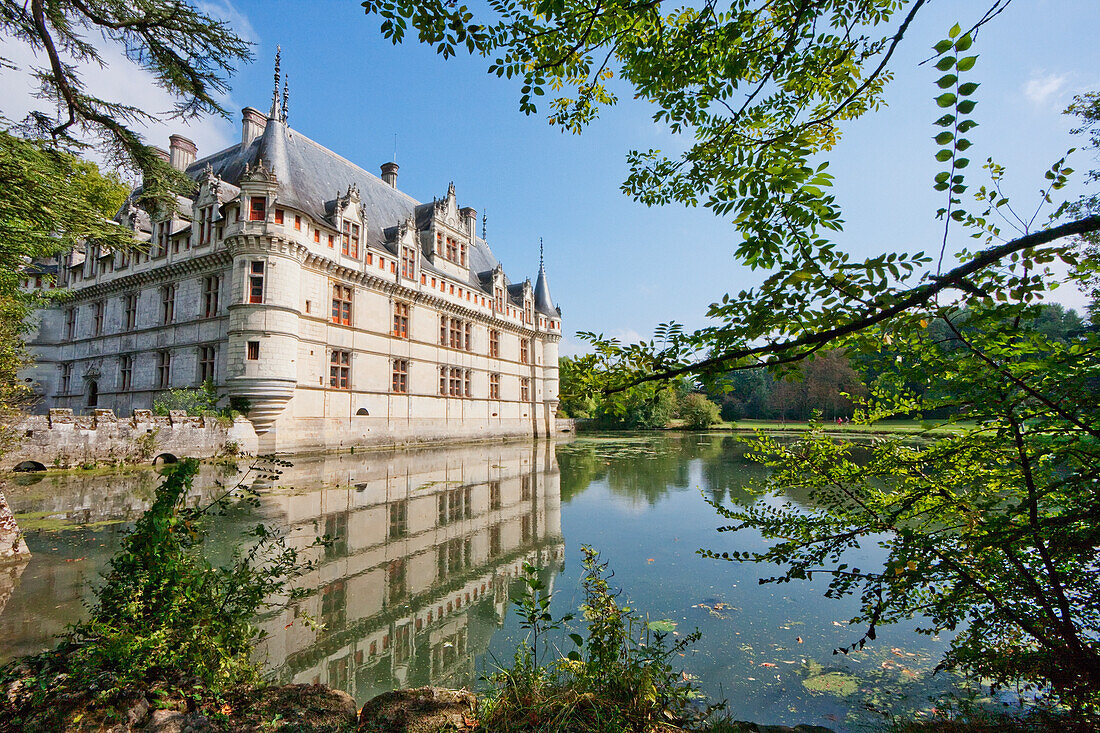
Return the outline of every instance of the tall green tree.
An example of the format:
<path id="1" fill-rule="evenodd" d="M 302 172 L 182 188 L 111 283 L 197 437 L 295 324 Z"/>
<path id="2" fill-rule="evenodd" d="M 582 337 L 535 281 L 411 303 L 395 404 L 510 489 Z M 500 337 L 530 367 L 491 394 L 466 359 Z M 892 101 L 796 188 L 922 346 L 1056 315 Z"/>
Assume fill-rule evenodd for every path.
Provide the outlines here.
<path id="1" fill-rule="evenodd" d="M 893 58 L 927 0 L 711 0 L 688 8 L 659 2 L 562 0 L 493 2 L 486 18 L 445 1 L 368 0 L 363 7 L 380 18 L 382 34 L 398 43 L 410 30 L 447 57 L 463 48 L 488 57 L 490 73 L 523 80 L 519 107 L 529 115 L 544 105 L 550 123 L 578 133 L 623 91 L 655 105 L 654 122 L 693 137 L 693 145 L 676 157 L 653 150 L 629 152 L 624 192 L 647 204 L 703 205 L 730 219 L 742 236 L 734 256 L 766 274 L 762 286 L 719 297 L 708 311 L 713 325 L 690 332 L 675 324 L 663 324 L 649 342 L 623 345 L 593 333 L 588 389 L 610 393 L 689 374 L 703 376 L 768 367 L 780 375 L 820 351 L 842 347 L 855 356 L 889 355 L 894 364 L 877 363 L 880 380 L 861 419 L 869 421 L 931 405 L 955 420 L 978 424 L 922 447 L 884 441 L 868 459 L 855 460 L 852 445 L 814 435 L 792 447 L 758 439 L 755 454 L 776 471 L 765 491 L 814 491 L 823 510 L 810 513 L 792 505 L 730 512 L 730 529 L 752 527 L 779 541 L 768 553 L 730 555 L 730 559 L 779 564 L 778 582 L 824 573 L 833 580 L 828 595 L 859 594 L 863 602 L 854 623 L 865 623 L 864 644 L 881 624 L 917 614 L 928 631 L 961 631 L 943 663 L 1001 683 L 1029 681 L 1086 710 L 1100 705 L 1100 637 L 1096 484 L 1100 462 L 1095 393 L 1100 343 L 1094 331 L 1055 340 L 1036 328 L 1038 303 L 1057 281 L 1050 264 L 1062 259 L 1084 280 L 1096 273 L 1096 259 L 1082 258 L 1079 238 L 1100 232 L 1100 212 L 1057 200 L 1072 171 L 1062 159 L 1051 164 L 1036 202 L 1010 201 L 1003 193 L 1006 170 L 992 159 L 985 162 L 981 182 L 974 182 L 968 152 L 978 120 L 977 39 L 1010 3 L 988 0 L 983 12 L 935 41 L 927 59 L 940 73 L 930 106 L 939 116 L 932 131 L 939 170 L 930 184 L 941 196 L 942 235 L 918 252 L 887 251 L 860 258 L 841 247 L 842 215 L 830 188 L 827 158 L 847 121 L 874 112 L 882 102 Z M 890 558 L 883 568 L 851 568 L 843 555 L 862 541 L 883 541 Z M 1086 97 L 1080 106 L 1088 127 L 1095 99 Z M 935 327 L 951 333 L 951 342 L 929 336 Z M 907 396 L 912 384 L 921 386 L 923 403 Z"/>

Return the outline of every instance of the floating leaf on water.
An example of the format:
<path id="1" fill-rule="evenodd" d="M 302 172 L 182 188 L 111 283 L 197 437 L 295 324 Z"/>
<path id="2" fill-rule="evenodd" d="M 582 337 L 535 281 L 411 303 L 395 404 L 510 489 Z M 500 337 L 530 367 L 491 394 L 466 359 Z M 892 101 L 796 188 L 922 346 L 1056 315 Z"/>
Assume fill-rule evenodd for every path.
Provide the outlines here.
<path id="1" fill-rule="evenodd" d="M 661 620 L 651 621 L 647 623 L 647 628 L 652 631 L 663 633 L 673 633 L 677 626 L 675 622 L 667 619 L 663 619 Z"/>
<path id="2" fill-rule="evenodd" d="M 854 676 L 841 672 L 829 672 L 807 678 L 802 681 L 803 686 L 811 691 L 831 694 L 844 697 L 853 694 L 858 688 L 858 682 Z"/>

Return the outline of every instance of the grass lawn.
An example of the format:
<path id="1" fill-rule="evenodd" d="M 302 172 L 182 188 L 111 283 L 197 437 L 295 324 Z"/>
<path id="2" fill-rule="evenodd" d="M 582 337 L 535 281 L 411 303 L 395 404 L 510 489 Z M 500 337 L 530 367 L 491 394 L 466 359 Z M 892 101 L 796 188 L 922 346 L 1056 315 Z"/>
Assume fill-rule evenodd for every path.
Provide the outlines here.
<path id="1" fill-rule="evenodd" d="M 956 432 L 975 427 L 973 422 L 962 422 L 945 425 L 938 421 L 893 420 L 879 422 L 872 426 L 850 423 L 823 422 L 826 432 L 861 434 L 887 434 L 937 432 Z M 750 432 L 757 430 L 769 432 L 803 432 L 809 428 L 809 423 L 802 421 L 759 420 L 750 419 L 731 422 L 721 422 L 709 429 L 715 431 Z M 669 428 L 678 428 L 683 426 L 683 420 L 672 420 Z"/>

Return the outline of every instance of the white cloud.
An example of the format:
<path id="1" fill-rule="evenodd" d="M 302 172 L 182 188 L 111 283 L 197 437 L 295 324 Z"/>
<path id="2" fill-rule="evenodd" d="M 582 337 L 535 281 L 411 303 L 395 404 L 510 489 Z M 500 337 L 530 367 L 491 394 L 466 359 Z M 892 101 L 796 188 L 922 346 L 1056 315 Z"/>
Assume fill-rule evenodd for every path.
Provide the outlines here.
<path id="1" fill-rule="evenodd" d="M 157 84 L 153 75 L 127 59 L 120 48 L 91 32 L 87 38 L 97 49 L 105 63 L 104 67 L 86 63 L 80 70 L 87 92 L 101 98 L 133 106 L 155 116 L 156 121 L 135 123 L 131 126 L 150 144 L 167 149 L 169 135 L 179 133 L 196 142 L 199 157 L 224 149 L 237 140 L 238 130 L 236 116 L 231 120 L 209 115 L 186 121 L 170 117 L 176 99 Z M 36 56 L 27 44 L 0 34 L 3 57 L 17 69 L 4 68 L 0 74 L 0 113 L 10 121 L 19 123 L 31 110 L 47 110 L 49 103 L 34 96 L 37 86 L 31 74 L 33 68 L 46 66 L 48 62 L 44 55 Z M 201 9 L 213 16 L 228 21 L 236 33 L 249 41 L 256 36 L 247 19 L 227 0 L 214 0 L 202 4 Z M 85 151 L 85 156 L 101 165 L 105 162 L 103 154 L 92 148 Z M 239 108 L 227 94 L 219 101 L 232 113 Z"/>
<path id="2" fill-rule="evenodd" d="M 1066 74 L 1060 74 L 1040 72 L 1033 72 L 1032 77 L 1024 84 L 1023 93 L 1026 99 L 1036 108 L 1048 108 L 1053 105 L 1059 106 L 1058 100 L 1066 89 L 1068 80 Z"/>

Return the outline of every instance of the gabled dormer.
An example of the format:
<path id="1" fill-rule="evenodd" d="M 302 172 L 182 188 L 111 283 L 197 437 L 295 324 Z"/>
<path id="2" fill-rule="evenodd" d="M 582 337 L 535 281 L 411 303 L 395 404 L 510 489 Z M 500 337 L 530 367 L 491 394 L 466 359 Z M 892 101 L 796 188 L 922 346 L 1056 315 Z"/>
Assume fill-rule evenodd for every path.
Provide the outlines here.
<path id="1" fill-rule="evenodd" d="M 272 209 L 276 198 L 278 183 L 276 175 L 261 159 L 255 166 L 246 164 L 244 173 L 239 180 L 240 192 L 239 199 L 240 205 L 237 217 L 239 221 L 256 222 L 266 222 L 268 217 L 268 211 Z"/>
<path id="2" fill-rule="evenodd" d="M 399 274 L 403 280 L 416 281 L 419 276 L 419 265 L 421 254 L 420 240 L 416 227 L 414 215 L 410 215 L 406 220 L 393 230 L 392 243 L 400 264 Z"/>
<path id="3" fill-rule="evenodd" d="M 192 219 L 191 246 L 196 247 L 204 247 L 217 241 L 223 222 L 222 204 L 230 192 L 236 192 L 236 188 L 225 183 L 215 176 L 211 165 L 208 163 L 199 181 L 192 209 Z"/>
<path id="4" fill-rule="evenodd" d="M 469 278 L 470 254 L 473 244 L 473 233 L 476 221 L 476 211 L 468 208 L 460 210 L 457 204 L 454 185 L 452 181 L 445 197 L 417 206 L 415 210 L 416 225 L 421 234 L 422 253 L 438 268 L 458 278 L 465 280 Z"/>
<path id="5" fill-rule="evenodd" d="M 340 251 L 341 255 L 359 260 L 365 244 L 363 240 L 366 229 L 366 219 L 359 188 L 355 183 L 348 186 L 347 191 L 336 199 L 332 216 L 334 226 L 340 234 Z"/>

